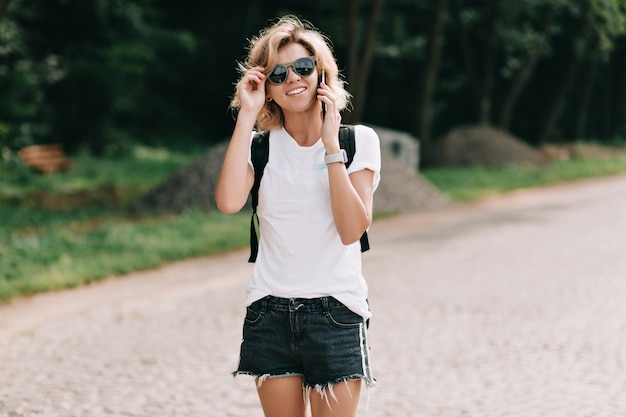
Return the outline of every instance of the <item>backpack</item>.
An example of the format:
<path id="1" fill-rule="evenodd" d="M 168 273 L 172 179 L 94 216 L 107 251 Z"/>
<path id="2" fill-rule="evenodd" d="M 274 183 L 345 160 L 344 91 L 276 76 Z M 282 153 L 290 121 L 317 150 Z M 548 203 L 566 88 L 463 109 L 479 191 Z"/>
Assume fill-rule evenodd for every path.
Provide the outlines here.
<path id="1" fill-rule="evenodd" d="M 269 131 L 256 133 L 252 140 L 251 149 L 251 158 L 254 169 L 255 178 L 254 183 L 250 192 L 252 209 L 253 210 L 250 226 L 250 243 L 251 253 L 248 262 L 255 263 L 258 251 L 258 240 L 256 226 L 258 219 L 256 211 L 258 203 L 258 194 L 264 169 L 269 157 Z M 350 125 L 341 125 L 339 131 L 339 136 L 340 148 L 345 149 L 347 154 L 347 161 L 345 165 L 347 170 L 353 160 L 356 151 L 354 126 Z M 361 252 L 364 252 L 370 249 L 367 232 L 366 230 L 360 238 Z"/>

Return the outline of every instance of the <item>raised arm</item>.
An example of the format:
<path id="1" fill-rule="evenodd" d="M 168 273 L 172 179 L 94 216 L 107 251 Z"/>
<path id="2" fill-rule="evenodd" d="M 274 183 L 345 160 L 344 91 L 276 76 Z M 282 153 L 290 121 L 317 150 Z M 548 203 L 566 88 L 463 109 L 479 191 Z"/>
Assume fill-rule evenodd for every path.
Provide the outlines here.
<path id="1" fill-rule="evenodd" d="M 215 192 L 215 200 L 218 208 L 225 213 L 235 213 L 241 210 L 245 204 L 249 193 L 254 181 L 254 173 L 248 162 L 249 151 L 251 135 L 255 125 L 256 118 L 265 101 L 265 76 L 261 67 L 256 67 L 247 71 L 240 81 L 237 87 L 240 102 L 240 106 L 235 127 L 227 149 Z"/>
<path id="2" fill-rule="evenodd" d="M 345 165 L 340 162 L 328 164 L 331 206 L 335 224 L 343 244 L 350 244 L 356 242 L 372 223 L 374 180 L 375 172 L 369 169 L 363 169 L 348 175 Z M 338 133 L 341 121 L 341 117 L 337 109 L 332 91 L 325 85 L 321 85 L 318 91 L 318 96 L 327 106 L 328 110 L 322 124 L 322 138 L 327 154 L 334 154 L 340 152 Z"/>

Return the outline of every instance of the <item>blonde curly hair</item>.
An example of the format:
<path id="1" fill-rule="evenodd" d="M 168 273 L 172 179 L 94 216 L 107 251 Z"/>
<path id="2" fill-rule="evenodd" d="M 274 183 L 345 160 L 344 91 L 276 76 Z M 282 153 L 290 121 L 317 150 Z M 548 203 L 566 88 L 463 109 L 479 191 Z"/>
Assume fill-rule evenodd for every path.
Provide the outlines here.
<path id="1" fill-rule="evenodd" d="M 332 49 L 330 40 L 311 24 L 292 15 L 288 15 L 278 19 L 275 23 L 264 29 L 250 41 L 246 62 L 239 64 L 240 80 L 248 69 L 259 66 L 263 66 L 268 76 L 277 64 L 278 51 L 283 47 L 292 43 L 297 43 L 303 46 L 310 54 L 316 58 L 316 67 L 318 74 L 324 71 L 327 84 L 334 93 L 339 110 L 345 109 L 349 104 L 351 96 L 344 88 L 344 82 L 340 77 L 339 70 Z M 256 122 L 258 130 L 270 130 L 283 125 L 283 114 L 281 109 L 273 100 L 265 103 L 257 118 Z M 239 96 L 236 90 L 230 105 L 231 109 L 238 110 L 240 106 Z"/>

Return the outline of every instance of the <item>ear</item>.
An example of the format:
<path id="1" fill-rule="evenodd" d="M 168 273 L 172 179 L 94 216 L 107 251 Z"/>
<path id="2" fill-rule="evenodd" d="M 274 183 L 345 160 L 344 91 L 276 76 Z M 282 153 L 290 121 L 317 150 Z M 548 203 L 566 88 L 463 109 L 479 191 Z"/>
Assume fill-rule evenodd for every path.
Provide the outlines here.
<path id="1" fill-rule="evenodd" d="M 266 102 L 271 102 L 272 100 L 272 99 L 268 94 L 266 97 Z"/>

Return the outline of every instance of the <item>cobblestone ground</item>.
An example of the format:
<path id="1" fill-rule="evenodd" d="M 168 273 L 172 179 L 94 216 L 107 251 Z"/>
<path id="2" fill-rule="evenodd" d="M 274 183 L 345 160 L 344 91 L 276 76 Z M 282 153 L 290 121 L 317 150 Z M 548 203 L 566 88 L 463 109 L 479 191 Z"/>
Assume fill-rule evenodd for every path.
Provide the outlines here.
<path id="1" fill-rule="evenodd" d="M 372 251 L 364 255 L 364 268 L 370 284 L 370 301 L 374 315 L 370 329 L 373 369 L 379 384 L 378 390 L 362 397 L 361 416 L 428 417 L 626 417 L 626 411 L 626 176 L 593 182 L 524 192 L 469 206 L 378 221 L 371 230 Z M 31 417 L 126 416 L 131 417 L 262 416 L 253 386 L 247 377 L 233 378 L 241 329 L 243 290 L 248 269 L 245 251 L 228 256 L 180 263 L 156 271 L 78 290 L 48 295 L 0 309 L 0 417 Z M 45 316 L 11 329 L 11 318 L 35 316 Z"/>

